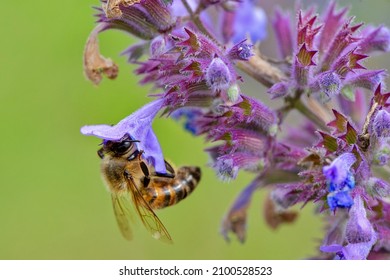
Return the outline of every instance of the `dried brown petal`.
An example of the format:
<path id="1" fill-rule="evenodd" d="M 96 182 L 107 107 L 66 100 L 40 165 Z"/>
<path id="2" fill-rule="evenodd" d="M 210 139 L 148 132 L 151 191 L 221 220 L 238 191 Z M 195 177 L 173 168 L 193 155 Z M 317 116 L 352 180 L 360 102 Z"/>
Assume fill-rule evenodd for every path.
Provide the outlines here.
<path id="1" fill-rule="evenodd" d="M 118 66 L 109 58 L 105 58 L 100 54 L 97 35 L 102 28 L 102 25 L 98 25 L 91 33 L 89 37 L 85 46 L 84 53 L 84 59 L 83 64 L 84 68 L 84 72 L 87 78 L 96 85 L 98 85 L 102 79 L 102 74 L 104 74 L 110 79 L 115 79 L 118 74 Z"/>
<path id="2" fill-rule="evenodd" d="M 102 7 L 108 19 L 109 18 L 114 18 L 121 17 L 122 13 L 122 12 L 119 7 L 121 5 L 127 7 L 141 2 L 141 0 L 107 0 L 107 2 L 106 3 L 102 3 Z"/>
<path id="3" fill-rule="evenodd" d="M 227 217 L 224 218 L 222 226 L 223 229 L 227 229 L 233 232 L 237 237 L 241 243 L 244 243 L 246 238 L 246 229 L 247 211 L 247 206 L 236 211 L 228 213 Z M 225 237 L 226 240 L 229 241 L 227 234 L 224 233 Z"/>
<path id="4" fill-rule="evenodd" d="M 295 211 L 280 209 L 276 209 L 278 208 L 275 204 L 270 195 L 268 195 L 265 201 L 264 208 L 264 214 L 266 222 L 272 229 L 274 229 L 278 228 L 280 224 L 287 223 L 293 223 L 299 214 Z"/>

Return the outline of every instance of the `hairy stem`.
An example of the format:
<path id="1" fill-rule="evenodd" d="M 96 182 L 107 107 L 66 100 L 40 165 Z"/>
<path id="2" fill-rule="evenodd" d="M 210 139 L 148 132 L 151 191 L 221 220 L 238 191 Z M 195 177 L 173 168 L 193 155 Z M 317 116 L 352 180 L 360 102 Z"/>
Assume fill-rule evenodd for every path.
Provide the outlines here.
<path id="1" fill-rule="evenodd" d="M 262 84 L 266 87 L 271 87 L 276 83 L 281 81 L 286 78 L 283 73 L 277 68 L 273 66 L 268 62 L 257 55 L 250 57 L 249 61 L 241 61 L 237 62 L 236 66 L 241 70 Z"/>
<path id="2" fill-rule="evenodd" d="M 371 122 L 372 117 L 377 108 L 379 104 L 378 103 L 374 101 L 372 104 L 370 109 L 367 115 L 363 126 L 362 131 L 358 136 L 358 145 L 361 150 L 366 151 L 367 151 L 369 146 L 370 146 L 370 134 L 368 130 L 369 126 L 369 125 Z"/>

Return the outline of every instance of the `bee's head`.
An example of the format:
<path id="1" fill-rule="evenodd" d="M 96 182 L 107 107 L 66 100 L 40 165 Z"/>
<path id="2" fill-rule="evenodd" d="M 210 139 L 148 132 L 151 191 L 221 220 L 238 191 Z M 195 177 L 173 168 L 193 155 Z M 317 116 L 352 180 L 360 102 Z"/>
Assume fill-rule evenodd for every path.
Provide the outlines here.
<path id="1" fill-rule="evenodd" d="M 134 140 L 127 136 L 118 141 L 104 140 L 102 144 L 104 146 L 96 152 L 101 159 L 103 159 L 106 154 L 108 154 L 114 157 L 124 157 L 122 156 L 130 157 L 139 151 L 137 149 L 133 142 L 139 142 L 138 140 Z"/>

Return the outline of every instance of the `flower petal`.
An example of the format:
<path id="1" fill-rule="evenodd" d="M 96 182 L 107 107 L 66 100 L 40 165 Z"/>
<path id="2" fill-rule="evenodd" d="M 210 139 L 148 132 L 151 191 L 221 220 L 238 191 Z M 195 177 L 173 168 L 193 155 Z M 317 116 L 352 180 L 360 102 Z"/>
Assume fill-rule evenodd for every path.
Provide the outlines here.
<path id="1" fill-rule="evenodd" d="M 164 158 L 158 140 L 151 127 L 153 119 L 161 108 L 164 102 L 161 98 L 151 102 L 124 119 L 120 121 L 117 125 L 111 126 L 103 124 L 101 125 L 97 125 L 85 126 L 81 128 L 81 133 L 85 135 L 91 135 L 106 140 L 117 141 L 121 140 L 124 136 L 129 135 L 132 139 L 140 141 L 136 143 L 137 148 L 144 151 L 144 156 L 155 168 L 156 172 L 161 173 L 166 173 Z"/>

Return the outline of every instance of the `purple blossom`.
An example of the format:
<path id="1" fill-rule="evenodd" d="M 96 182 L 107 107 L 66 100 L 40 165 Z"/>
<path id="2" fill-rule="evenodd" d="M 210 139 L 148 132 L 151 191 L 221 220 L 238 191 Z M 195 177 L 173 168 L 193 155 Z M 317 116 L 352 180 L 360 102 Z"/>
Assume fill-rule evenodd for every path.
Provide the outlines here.
<path id="1" fill-rule="evenodd" d="M 353 200 L 349 192 L 350 191 L 336 191 L 329 193 L 329 195 L 327 197 L 327 202 L 331 210 L 333 211 L 337 208 L 350 208 L 353 204 Z"/>
<path id="2" fill-rule="evenodd" d="M 366 27 L 348 15 L 348 9 L 338 9 L 334 0 L 322 15 L 313 9 L 290 12 L 277 11 L 272 23 L 280 54 L 279 59 L 266 59 L 267 53 L 255 43 L 266 36 L 266 14 L 250 0 L 238 1 L 211 0 L 189 1 L 187 8 L 179 1 L 155 0 L 120 1 L 102 1 L 102 8 L 98 8 L 98 24 L 92 32 L 85 47 L 84 66 L 86 76 L 97 85 L 104 75 L 112 79 L 117 76 L 118 68 L 111 59 L 104 58 L 99 52 L 97 37 L 99 33 L 111 29 L 118 29 L 136 36 L 140 41 L 124 50 L 129 62 L 136 65 L 135 75 L 139 77 L 141 85 L 152 84 L 155 100 L 113 126 L 104 125 L 86 126 L 81 129 L 83 134 L 96 136 L 106 141 L 121 141 L 125 136 L 136 141 L 137 149 L 145 151 L 142 155 L 160 173 L 166 172 L 161 148 L 151 126 L 157 113 L 176 119 L 194 136 L 204 138 L 210 158 L 209 164 L 221 181 L 233 181 L 242 170 L 252 174 L 255 179 L 241 192 L 223 219 L 221 232 L 227 241 L 231 231 L 242 243 L 246 239 L 247 213 L 254 190 L 270 191 L 262 207 L 266 223 L 274 230 L 284 223 L 293 223 L 298 215 L 295 207 L 314 204 L 323 218 L 326 228 L 319 258 L 352 259 L 376 258 L 390 256 L 390 205 L 387 200 L 390 191 L 388 163 L 390 159 L 390 118 L 388 113 L 390 93 L 382 93 L 387 72 L 381 69 L 369 69 L 365 62 L 373 53 L 389 51 L 390 35 L 388 27 Z M 246 88 L 241 85 L 247 81 L 239 75 L 244 72 L 266 87 Z M 265 90 L 271 99 L 279 98 L 280 102 L 269 105 L 263 99 Z M 300 113 L 302 118 L 297 122 L 288 122 L 292 111 Z M 211 21 L 212 16 L 218 16 L 218 21 Z"/>
<path id="3" fill-rule="evenodd" d="M 229 86 L 231 82 L 231 77 L 230 72 L 228 67 L 219 57 L 215 57 L 207 68 L 205 75 L 206 82 L 209 87 L 214 91 L 221 90 L 226 90 Z"/>
<path id="4" fill-rule="evenodd" d="M 337 208 L 348 208 L 352 206 L 353 202 L 350 192 L 355 186 L 355 179 L 353 175 L 350 170 L 351 166 L 356 162 L 356 158 L 353 154 L 349 153 L 344 153 L 335 159 L 329 166 L 325 166 L 323 169 L 324 174 L 327 180 L 329 191 L 330 192 L 327 197 L 327 201 L 329 206 L 331 210 L 335 210 Z"/>
<path id="5" fill-rule="evenodd" d="M 290 19 L 290 15 L 284 13 L 278 8 L 275 13 L 275 17 L 273 20 L 273 27 L 275 31 L 276 39 L 278 43 L 279 51 L 282 59 L 291 56 L 293 52 L 294 48 L 294 42 L 291 22 Z"/>
<path id="6" fill-rule="evenodd" d="M 242 40 L 242 41 L 234 45 L 228 52 L 228 57 L 232 60 L 249 60 L 250 57 L 254 55 L 253 50 L 252 52 L 253 45 L 251 44 L 245 43 L 246 40 Z"/>
<path id="7" fill-rule="evenodd" d="M 332 72 L 328 71 L 330 72 L 325 72 L 320 75 L 319 74 L 318 80 L 319 86 L 321 90 L 321 92 L 325 95 L 322 99 L 325 101 L 329 101 L 336 95 L 340 93 L 342 82 L 340 78 L 336 73 Z"/>
<path id="8" fill-rule="evenodd" d="M 312 12 L 299 11 L 296 26 L 296 42 L 293 38 L 292 25 L 286 14 L 278 10 L 273 25 L 283 58 L 289 55 L 293 55 L 292 68 L 289 74 L 289 81 L 285 80 L 275 84 L 269 91 L 274 98 L 290 95 L 297 90 L 306 91 L 310 94 L 320 94 L 321 101 L 326 102 L 333 100 L 341 91 L 349 100 L 354 100 L 352 89 L 360 87 L 374 90 L 383 79 L 384 70 L 367 70 L 361 62 L 368 56 L 374 48 L 381 51 L 387 51 L 386 44 L 390 45 L 390 37 L 386 36 L 388 30 L 384 28 L 372 29 L 365 29 L 359 36 L 358 32 L 362 24 L 353 24 L 352 19 L 346 17 L 348 9 L 336 10 L 336 2 L 332 1 L 323 17 L 319 17 Z M 383 47 L 373 47 L 379 45 Z"/>
<path id="9" fill-rule="evenodd" d="M 390 31 L 387 27 L 383 26 L 376 27 L 376 28 L 372 26 L 368 26 L 363 30 L 364 38 L 360 44 L 360 48 L 365 52 L 369 53 L 377 51 L 384 52 L 388 52 L 390 49 Z"/>
<path id="10" fill-rule="evenodd" d="M 346 237 L 347 245 L 333 244 L 321 246 L 321 251 L 329 253 L 336 253 L 338 259 L 355 260 L 359 260 L 366 259 L 371 249 L 377 240 L 377 235 L 375 231 L 367 217 L 366 211 L 363 204 L 363 200 L 359 196 L 355 197 L 353 205 L 350 210 L 349 215 L 349 219 L 346 226 L 346 231 L 345 233 Z"/>
<path id="11" fill-rule="evenodd" d="M 385 110 L 380 110 L 375 117 L 374 121 L 373 126 L 374 131 L 378 138 L 379 137 L 390 137 L 390 113 L 389 113 Z"/>
<path id="12" fill-rule="evenodd" d="M 323 170 L 324 174 L 328 181 L 328 182 L 337 186 L 336 188 L 339 189 L 348 179 L 351 166 L 355 163 L 356 159 L 356 157 L 351 153 L 344 153 L 338 157 L 329 165 L 324 167 Z"/>
<path id="13" fill-rule="evenodd" d="M 267 17 L 263 9 L 256 6 L 254 0 L 244 0 L 238 5 L 234 20 L 233 29 L 233 35 L 232 42 L 237 43 L 249 36 L 251 42 L 255 43 L 264 39 L 267 35 Z"/>
<path id="14" fill-rule="evenodd" d="M 138 149 L 143 151 L 144 156 L 155 168 L 156 172 L 164 174 L 166 173 L 166 169 L 164 159 L 161 148 L 156 136 L 153 131 L 151 126 L 154 118 L 161 108 L 163 104 L 162 100 L 159 99 L 151 102 L 124 119 L 114 126 L 104 125 L 94 125 L 84 126 L 80 129 L 82 134 L 95 136 L 104 140 L 105 141 L 109 140 L 112 141 L 119 141 L 128 135 L 134 140 L 139 140 L 136 143 Z"/>

